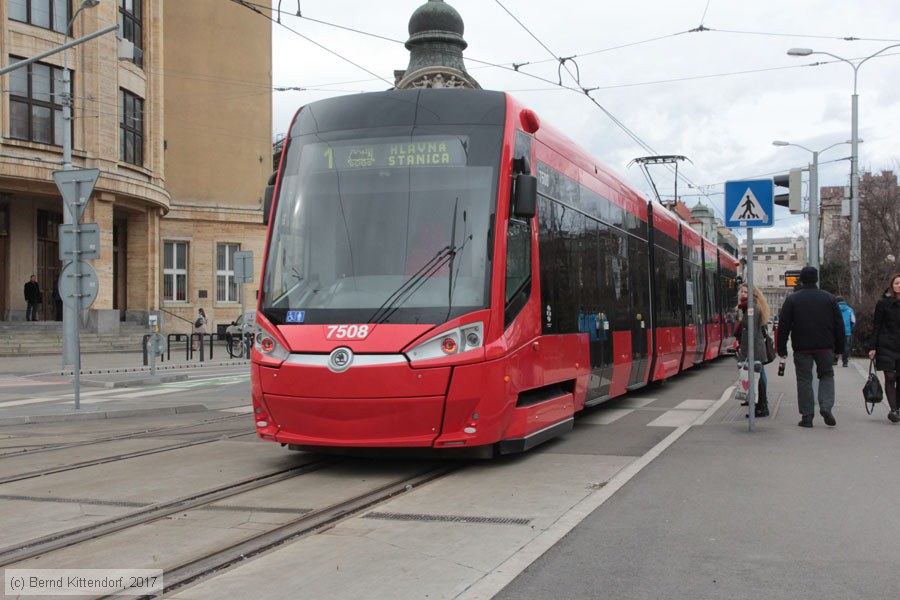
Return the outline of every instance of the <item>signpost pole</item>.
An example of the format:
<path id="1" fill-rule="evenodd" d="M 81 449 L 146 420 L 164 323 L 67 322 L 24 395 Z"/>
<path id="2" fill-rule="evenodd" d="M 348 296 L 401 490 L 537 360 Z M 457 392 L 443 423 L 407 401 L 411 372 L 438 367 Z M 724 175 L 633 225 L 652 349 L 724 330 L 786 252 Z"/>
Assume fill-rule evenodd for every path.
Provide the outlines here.
<path id="1" fill-rule="evenodd" d="M 239 251 L 234 253 L 234 274 L 235 282 L 240 286 L 241 312 L 242 320 L 241 318 L 240 342 L 245 352 L 246 359 L 250 357 L 251 346 L 248 334 L 249 325 L 245 310 L 245 283 L 249 283 L 253 282 L 253 255 L 252 251 Z"/>
<path id="2" fill-rule="evenodd" d="M 774 186 L 772 180 L 749 180 L 747 181 L 727 181 L 725 187 L 725 211 L 726 215 L 725 226 L 730 227 L 745 227 L 747 232 L 747 281 L 748 295 L 746 320 L 747 326 L 742 333 L 747 342 L 746 368 L 748 369 L 748 392 L 747 397 L 749 430 L 753 431 L 755 426 L 756 392 L 756 373 L 755 364 L 758 360 L 754 352 L 755 338 L 758 334 L 754 325 L 753 282 L 753 227 L 772 227 L 774 223 Z"/>
<path id="3" fill-rule="evenodd" d="M 747 338 L 748 397 L 748 416 L 749 430 L 753 431 L 755 424 L 756 390 L 755 363 L 756 357 L 754 356 L 755 338 L 753 294 L 753 228 L 747 227 L 747 284 L 748 290 L 747 313 L 747 328 L 743 333 Z"/>

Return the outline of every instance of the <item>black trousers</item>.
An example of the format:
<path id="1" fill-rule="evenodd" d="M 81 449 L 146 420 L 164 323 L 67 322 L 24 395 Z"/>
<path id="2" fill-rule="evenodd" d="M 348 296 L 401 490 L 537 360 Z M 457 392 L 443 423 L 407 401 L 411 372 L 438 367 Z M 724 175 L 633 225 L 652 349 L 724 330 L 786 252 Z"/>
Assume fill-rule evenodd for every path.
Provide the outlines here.
<path id="1" fill-rule="evenodd" d="M 39 303 L 34 302 L 28 302 L 26 312 L 26 321 L 37 321 L 37 312 Z"/>

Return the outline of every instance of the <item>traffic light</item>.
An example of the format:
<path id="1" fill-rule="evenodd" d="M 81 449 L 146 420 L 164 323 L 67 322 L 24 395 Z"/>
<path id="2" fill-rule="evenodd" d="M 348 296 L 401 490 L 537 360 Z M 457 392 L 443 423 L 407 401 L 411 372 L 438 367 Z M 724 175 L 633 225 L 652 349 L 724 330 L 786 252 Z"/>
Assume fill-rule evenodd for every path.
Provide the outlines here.
<path id="1" fill-rule="evenodd" d="M 777 175 L 773 177 L 773 185 L 788 188 L 788 193 L 775 194 L 774 203 L 778 205 L 788 207 L 791 213 L 796 214 L 802 213 L 801 199 L 802 193 L 802 168 L 795 168 L 790 170 L 788 174 Z"/>

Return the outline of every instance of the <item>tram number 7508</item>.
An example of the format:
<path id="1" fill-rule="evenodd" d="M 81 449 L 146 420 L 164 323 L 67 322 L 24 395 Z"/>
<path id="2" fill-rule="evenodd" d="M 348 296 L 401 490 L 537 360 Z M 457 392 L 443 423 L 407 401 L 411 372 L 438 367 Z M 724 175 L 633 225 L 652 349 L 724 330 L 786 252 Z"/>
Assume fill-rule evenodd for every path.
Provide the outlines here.
<path id="1" fill-rule="evenodd" d="M 326 339 L 365 339 L 370 331 L 370 325 L 332 325 L 327 327 Z"/>

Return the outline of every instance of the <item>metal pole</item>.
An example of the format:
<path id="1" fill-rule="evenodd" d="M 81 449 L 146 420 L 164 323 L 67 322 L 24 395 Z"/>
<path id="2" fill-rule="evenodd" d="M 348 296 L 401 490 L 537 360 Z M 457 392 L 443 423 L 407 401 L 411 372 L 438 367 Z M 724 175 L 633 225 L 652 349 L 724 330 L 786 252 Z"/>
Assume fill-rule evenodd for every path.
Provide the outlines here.
<path id="1" fill-rule="evenodd" d="M 810 265 L 818 271 L 820 263 L 819 248 L 820 225 L 819 220 L 819 196 L 818 173 L 818 152 L 812 151 L 813 161 L 810 167 L 810 201 L 808 217 L 809 221 L 810 253 Z"/>
<path id="2" fill-rule="evenodd" d="M 62 45 L 24 60 L 18 61 L 6 67 L 0 68 L 0 75 L 2 75 L 35 62 L 39 61 L 47 57 L 65 50 L 105 34 L 119 29 L 119 25 L 111 25 L 101 30 L 66 43 Z"/>
<path id="3" fill-rule="evenodd" d="M 755 359 L 754 352 L 755 341 L 754 330 L 753 281 L 753 228 L 747 227 L 747 254 L 748 258 L 747 281 L 748 292 L 747 313 L 747 328 L 743 333 L 747 341 L 748 396 L 748 422 L 750 431 L 754 430 L 755 422 L 756 392 L 754 363 Z"/>
<path id="4" fill-rule="evenodd" d="M 854 67 L 854 92 L 852 96 L 852 112 L 851 149 L 851 186 L 850 209 L 851 226 L 850 259 L 851 293 L 854 302 L 858 305 L 860 301 L 861 273 L 859 223 L 859 194 L 858 187 L 859 183 L 858 166 L 858 95 L 856 91 L 856 76 L 858 67 Z"/>
<path id="5" fill-rule="evenodd" d="M 76 356 L 79 350 L 78 330 L 79 302 L 74 306 L 69 303 L 64 305 L 63 312 L 62 368 L 69 364 L 80 362 Z M 72 130 L 71 107 L 71 81 L 67 58 L 68 52 L 63 52 L 63 106 L 62 111 L 63 129 L 63 170 L 72 170 Z M 76 220 L 75 215 L 67 204 L 63 201 L 63 223 L 67 225 L 75 224 Z M 78 408 L 77 389 L 76 383 L 76 408 Z M 71 25 L 71 21 L 66 31 L 66 39 Z M 75 260 L 81 259 L 76 255 Z M 76 365 L 76 378 L 78 370 Z M 68 43 L 62 46 L 67 47 Z"/>

